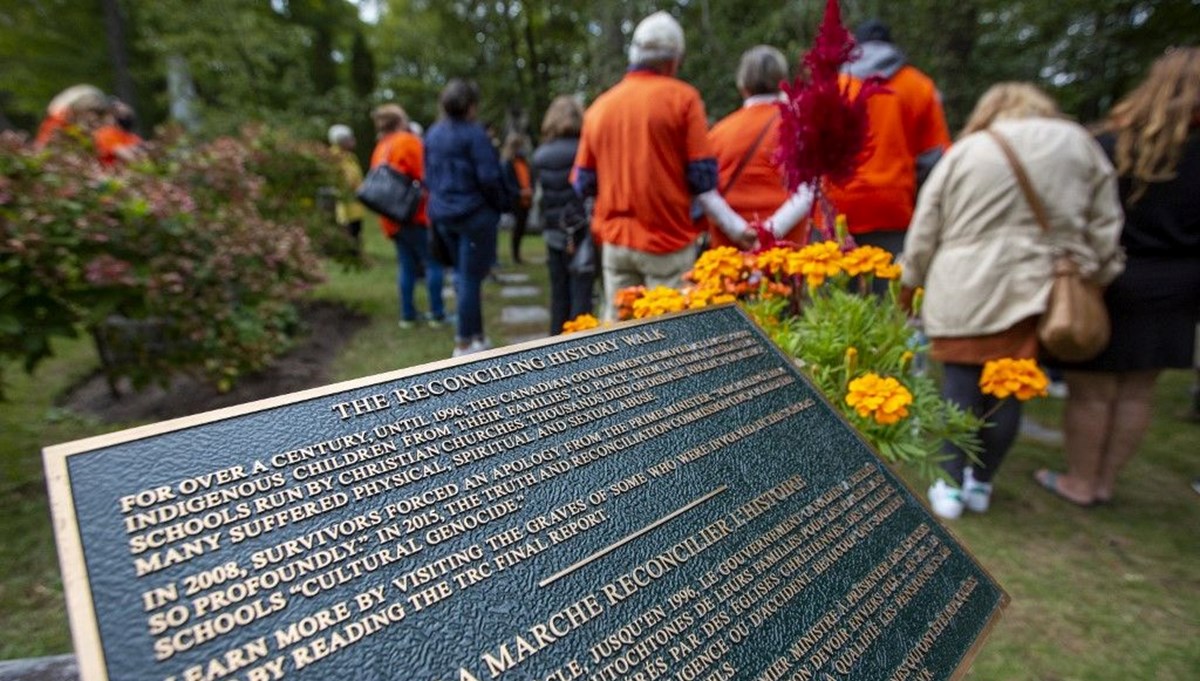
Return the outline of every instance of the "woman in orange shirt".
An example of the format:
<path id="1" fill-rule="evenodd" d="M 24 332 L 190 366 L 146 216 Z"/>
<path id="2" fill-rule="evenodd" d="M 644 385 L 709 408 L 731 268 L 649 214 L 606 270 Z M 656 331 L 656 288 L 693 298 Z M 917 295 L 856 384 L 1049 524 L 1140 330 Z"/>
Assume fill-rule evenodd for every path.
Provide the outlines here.
<path id="1" fill-rule="evenodd" d="M 380 225 L 385 235 L 395 243 L 399 267 L 398 282 L 401 312 L 400 328 L 412 328 L 419 320 L 414 301 L 415 288 L 420 266 L 424 268 L 430 311 L 429 323 L 433 326 L 440 326 L 446 322 L 442 296 L 443 272 L 441 265 L 431 257 L 429 224 L 426 214 L 426 199 L 422 197 L 412 224 L 400 224 L 380 215 Z M 404 109 L 394 104 L 384 104 L 371 113 L 377 132 L 378 140 L 370 161 L 371 168 L 386 164 L 412 178 L 424 181 L 423 145 L 420 139 L 409 131 L 409 119 Z"/>
<path id="2" fill-rule="evenodd" d="M 748 222 L 761 221 L 775 238 L 800 243 L 805 240 L 808 223 L 806 219 L 812 204 L 812 193 L 806 186 L 789 196 L 781 170 L 773 161 L 778 145 L 779 116 L 776 104 L 780 97 L 780 84 L 788 78 L 787 62 L 782 53 L 774 47 L 759 45 L 747 50 L 741 58 L 736 77 L 737 88 L 744 100 L 743 106 L 717 123 L 708 133 L 709 143 L 718 160 L 720 192 L 731 208 Z M 711 224 L 709 231 L 712 246 L 737 246 L 717 226 Z"/>

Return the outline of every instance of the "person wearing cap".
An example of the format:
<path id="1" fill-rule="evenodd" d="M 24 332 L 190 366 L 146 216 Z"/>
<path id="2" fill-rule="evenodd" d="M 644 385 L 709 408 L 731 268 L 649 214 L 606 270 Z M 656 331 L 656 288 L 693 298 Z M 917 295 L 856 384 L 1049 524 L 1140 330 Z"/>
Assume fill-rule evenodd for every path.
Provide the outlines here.
<path id="1" fill-rule="evenodd" d="M 937 87 L 929 77 L 908 63 L 904 54 L 892 41 L 890 29 L 879 20 L 867 20 L 856 29 L 855 38 L 859 45 L 859 56 L 845 66 L 840 80 L 854 97 L 868 78 L 881 78 L 887 90 L 871 96 L 867 102 L 870 141 L 868 155 L 847 185 L 830 187 L 829 194 L 839 212 L 846 215 L 849 229 L 858 244 L 878 246 L 896 255 L 902 250 L 906 231 L 913 215 L 919 176 L 923 177 L 950 145 L 950 137 Z"/>
<path id="2" fill-rule="evenodd" d="M 342 182 L 338 190 L 334 207 L 336 224 L 350 235 L 355 245 L 355 252 L 361 255 L 361 237 L 362 223 L 365 216 L 365 209 L 355 196 L 356 190 L 363 182 L 363 172 L 355 155 L 356 139 L 350 127 L 342 124 L 335 124 L 329 128 L 328 137 L 331 153 L 336 161 Z"/>
<path id="3" fill-rule="evenodd" d="M 780 100 L 781 83 L 789 78 L 786 57 L 777 49 L 767 45 L 758 45 L 747 50 L 741 57 L 735 78 L 737 90 L 743 98 L 743 106 L 715 124 L 708 134 L 708 140 L 718 160 L 721 194 L 735 212 L 747 221 L 761 220 L 774 238 L 799 244 L 804 242 L 809 223 L 806 218 L 812 206 L 813 194 L 811 187 L 804 185 L 791 194 L 787 191 L 781 169 L 773 160 L 779 145 L 779 118 L 777 104 Z M 716 224 L 710 227 L 710 244 L 714 247 L 737 246 Z"/>
<path id="4" fill-rule="evenodd" d="M 81 84 L 67 88 L 54 97 L 48 105 L 45 118 L 41 122 L 34 141 L 35 148 L 42 148 L 61 132 L 74 129 L 86 134 L 90 134 L 105 122 L 109 114 L 109 101 L 101 90 L 91 85 Z"/>
<path id="5" fill-rule="evenodd" d="M 441 266 L 431 257 L 429 223 L 426 213 L 426 198 L 422 197 L 411 223 L 401 224 L 380 215 L 380 225 L 385 235 L 394 242 L 399 266 L 398 283 L 401 316 L 399 326 L 406 329 L 413 327 L 421 320 L 413 301 L 419 269 L 424 268 L 430 310 L 428 321 L 431 326 L 440 326 L 446 322 L 442 295 L 443 273 Z M 421 139 L 410 132 L 408 114 L 397 104 L 383 104 L 371 112 L 378 139 L 370 160 L 371 169 L 386 164 L 411 178 L 421 181 L 425 180 L 424 152 Z"/>
<path id="6" fill-rule="evenodd" d="M 573 175 L 575 190 L 585 197 L 594 196 L 593 235 L 603 245 L 602 256 L 606 319 L 614 319 L 613 295 L 622 288 L 641 285 L 680 287 L 683 274 L 693 265 L 696 255 L 695 242 L 702 229 L 689 215 L 693 197 L 697 197 L 707 213 L 733 241 L 746 248 L 756 241 L 745 220 L 734 213 L 717 192 L 718 166 L 707 139 L 707 120 L 703 101 L 695 88 L 676 77 L 685 50 L 682 27 L 668 13 L 659 11 L 642 20 L 635 29 L 629 52 L 630 68 L 621 81 L 598 97 L 586 112 Z"/>

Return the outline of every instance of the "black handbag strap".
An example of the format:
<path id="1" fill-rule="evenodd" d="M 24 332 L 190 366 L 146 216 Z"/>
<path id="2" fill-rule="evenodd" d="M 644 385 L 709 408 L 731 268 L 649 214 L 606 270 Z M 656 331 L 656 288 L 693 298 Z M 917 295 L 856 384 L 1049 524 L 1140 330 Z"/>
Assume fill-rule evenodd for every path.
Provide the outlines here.
<path id="1" fill-rule="evenodd" d="M 998 133 L 990 129 L 984 130 L 997 144 L 1005 156 L 1017 180 L 1018 184 L 1040 227 L 1047 233 L 1051 232 L 1050 223 L 1044 205 L 1032 184 L 1019 158 L 1007 140 Z"/>
<path id="2" fill-rule="evenodd" d="M 727 182 L 720 190 L 721 195 L 725 195 L 737 181 L 745 168 L 760 146 L 768 132 L 778 116 L 777 110 L 766 123 L 748 150 L 742 158 Z"/>

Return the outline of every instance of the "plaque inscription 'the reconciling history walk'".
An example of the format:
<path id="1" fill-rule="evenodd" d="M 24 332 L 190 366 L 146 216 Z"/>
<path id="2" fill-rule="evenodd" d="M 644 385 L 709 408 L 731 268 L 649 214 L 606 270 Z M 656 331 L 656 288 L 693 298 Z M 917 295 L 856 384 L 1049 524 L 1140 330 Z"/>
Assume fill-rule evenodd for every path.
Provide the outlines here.
<path id="1" fill-rule="evenodd" d="M 54 447 L 44 452 L 73 634 L 83 680 L 248 681 L 339 679 L 450 681 L 538 680 L 945 679 L 960 676 L 1008 598 L 769 341 L 734 307 L 723 307 L 396 372 Z"/>

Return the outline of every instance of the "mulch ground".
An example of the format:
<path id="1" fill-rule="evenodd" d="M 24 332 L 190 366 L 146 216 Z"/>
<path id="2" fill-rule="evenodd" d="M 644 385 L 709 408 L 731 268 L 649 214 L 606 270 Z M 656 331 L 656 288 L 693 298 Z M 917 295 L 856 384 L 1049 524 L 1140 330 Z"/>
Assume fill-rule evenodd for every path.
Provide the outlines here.
<path id="1" fill-rule="evenodd" d="M 88 414 L 109 423 L 165 420 L 321 386 L 329 382 L 328 369 L 346 342 L 370 321 L 366 316 L 333 303 L 316 302 L 303 306 L 301 313 L 307 332 L 289 352 L 263 371 L 240 379 L 230 391 L 222 393 L 204 381 L 184 375 L 174 376 L 167 387 L 154 385 L 135 393 L 125 385 L 119 397 L 113 396 L 103 375 L 98 371 L 68 392 L 61 401 L 61 406 L 78 413 Z"/>

